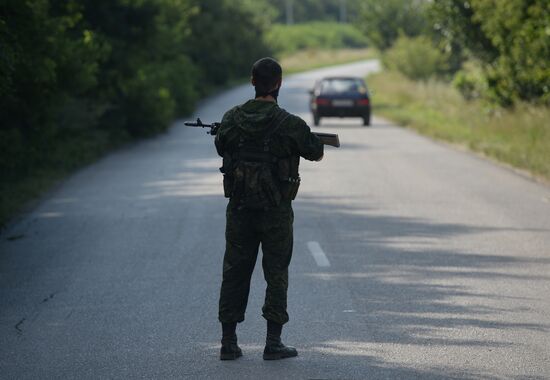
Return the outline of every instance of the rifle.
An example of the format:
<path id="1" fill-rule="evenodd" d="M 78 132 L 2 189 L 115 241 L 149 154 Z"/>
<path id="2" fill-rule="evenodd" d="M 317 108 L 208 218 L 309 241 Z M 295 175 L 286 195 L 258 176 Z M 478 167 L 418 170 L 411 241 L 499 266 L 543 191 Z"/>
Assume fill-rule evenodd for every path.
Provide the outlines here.
<path id="1" fill-rule="evenodd" d="M 192 127 L 195 127 L 210 128 L 210 131 L 207 131 L 207 134 L 216 135 L 218 130 L 221 125 L 221 123 L 217 122 L 210 124 L 203 124 L 200 118 L 197 118 L 196 122 L 185 122 L 184 125 Z"/>
<path id="2" fill-rule="evenodd" d="M 336 134 L 329 133 L 311 132 L 319 138 L 324 145 L 329 145 L 335 147 L 340 147 L 339 136 Z M 184 125 L 192 127 L 210 128 L 210 131 L 207 131 L 208 134 L 215 135 L 217 134 L 217 132 L 221 125 L 221 123 L 217 122 L 210 124 L 204 124 L 199 117 L 195 122 L 185 122 Z"/>

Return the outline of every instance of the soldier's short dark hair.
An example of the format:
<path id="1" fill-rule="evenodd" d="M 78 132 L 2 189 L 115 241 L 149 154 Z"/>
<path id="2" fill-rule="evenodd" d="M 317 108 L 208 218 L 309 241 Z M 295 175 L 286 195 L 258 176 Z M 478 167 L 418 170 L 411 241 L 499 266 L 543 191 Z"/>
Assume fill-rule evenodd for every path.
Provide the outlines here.
<path id="1" fill-rule="evenodd" d="M 276 85 L 282 77 L 282 68 L 278 62 L 274 59 L 269 57 L 265 57 L 255 62 L 252 67 L 252 77 L 255 83 L 256 93 L 260 95 L 267 95 Z"/>

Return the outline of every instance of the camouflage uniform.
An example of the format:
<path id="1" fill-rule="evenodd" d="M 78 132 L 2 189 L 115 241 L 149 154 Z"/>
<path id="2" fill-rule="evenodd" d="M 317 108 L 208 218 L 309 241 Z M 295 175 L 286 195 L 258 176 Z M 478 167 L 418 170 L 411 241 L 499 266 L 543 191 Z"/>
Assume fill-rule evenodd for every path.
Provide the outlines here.
<path id="1" fill-rule="evenodd" d="M 278 206 L 260 210 L 253 210 L 240 207 L 234 199 L 229 200 L 226 215 L 226 247 L 223 266 L 223 277 L 219 307 L 219 319 L 222 323 L 243 322 L 248 299 L 251 277 L 257 257 L 260 243 L 263 251 L 262 265 L 267 286 L 264 305 L 262 309 L 264 318 L 280 324 L 288 322 L 287 305 L 288 269 L 292 254 L 293 242 L 293 212 L 290 199 L 283 199 Z M 276 103 L 256 100 L 250 100 L 244 104 L 233 108 L 224 115 L 221 126 L 216 137 L 216 146 L 218 153 L 223 157 L 225 153 L 235 151 L 240 136 L 263 136 L 280 110 Z M 319 139 L 313 134 L 303 120 L 291 114 L 276 130 L 272 137 L 270 145 L 272 154 L 278 157 L 303 157 L 309 160 L 318 160 L 323 154 L 323 146 Z"/>

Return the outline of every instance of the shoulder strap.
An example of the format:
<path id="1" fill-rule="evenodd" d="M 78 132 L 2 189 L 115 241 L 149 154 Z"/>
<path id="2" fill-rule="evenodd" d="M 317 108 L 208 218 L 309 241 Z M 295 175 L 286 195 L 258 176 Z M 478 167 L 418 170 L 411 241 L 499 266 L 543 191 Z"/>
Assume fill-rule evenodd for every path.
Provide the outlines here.
<path id="1" fill-rule="evenodd" d="M 281 108 L 279 108 L 278 114 L 274 117 L 270 124 L 270 126 L 267 131 L 264 137 L 264 142 L 268 142 L 271 137 L 283 123 L 290 115 L 287 111 Z"/>

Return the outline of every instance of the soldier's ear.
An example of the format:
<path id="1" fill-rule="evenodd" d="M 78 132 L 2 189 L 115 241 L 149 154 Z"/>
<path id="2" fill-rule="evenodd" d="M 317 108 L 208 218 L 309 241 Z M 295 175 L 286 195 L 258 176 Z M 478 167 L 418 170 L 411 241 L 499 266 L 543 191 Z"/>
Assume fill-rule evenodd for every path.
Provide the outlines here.
<path id="1" fill-rule="evenodd" d="M 279 79 L 278 84 L 278 88 L 281 88 L 282 84 L 282 79 L 283 78 Z"/>
<path id="2" fill-rule="evenodd" d="M 254 86 L 256 86 L 256 83 L 254 78 L 252 76 L 251 79 L 251 84 Z"/>

